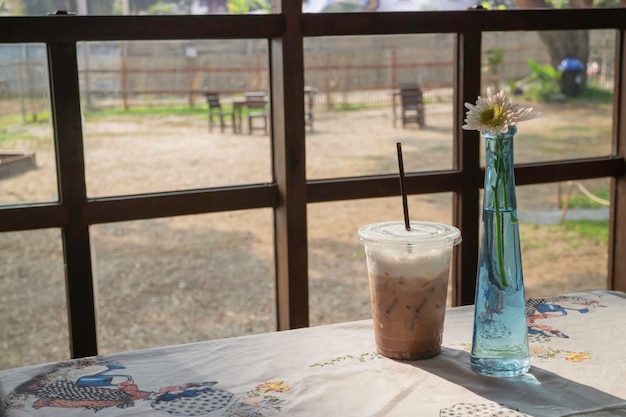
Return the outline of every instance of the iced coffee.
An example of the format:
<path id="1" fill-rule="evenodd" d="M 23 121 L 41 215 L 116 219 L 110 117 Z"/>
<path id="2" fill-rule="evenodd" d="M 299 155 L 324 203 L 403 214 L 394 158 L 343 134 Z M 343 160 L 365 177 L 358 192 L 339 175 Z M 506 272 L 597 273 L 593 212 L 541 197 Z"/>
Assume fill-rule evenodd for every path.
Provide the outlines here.
<path id="1" fill-rule="evenodd" d="M 423 359 L 435 356 L 440 353 L 443 331 L 452 248 L 461 241 L 459 229 L 439 223 L 423 222 L 411 222 L 411 228 L 407 231 L 403 222 L 388 222 L 365 226 L 358 230 L 359 240 L 364 244 L 369 277 L 372 313 L 375 337 L 378 352 L 387 357 L 406 360 Z"/>

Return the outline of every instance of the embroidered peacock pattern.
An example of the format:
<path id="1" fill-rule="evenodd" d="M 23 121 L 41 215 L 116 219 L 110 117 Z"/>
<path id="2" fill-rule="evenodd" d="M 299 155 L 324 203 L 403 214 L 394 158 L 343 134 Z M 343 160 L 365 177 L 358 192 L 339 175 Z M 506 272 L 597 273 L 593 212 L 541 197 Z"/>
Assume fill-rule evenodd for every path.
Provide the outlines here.
<path id="1" fill-rule="evenodd" d="M 218 410 L 230 416 L 268 416 L 280 412 L 286 401 L 273 394 L 287 391 L 291 388 L 282 381 L 272 381 L 261 384 L 242 395 L 237 395 L 224 389 L 216 388 L 217 382 L 191 382 L 180 385 L 162 387 L 155 391 L 140 389 L 122 363 L 113 361 L 103 357 L 94 357 L 58 363 L 16 387 L 6 398 L 6 409 L 32 410 L 43 409 L 47 407 L 91 410 L 95 413 L 106 408 L 125 408 L 141 406 L 147 402 L 151 408 L 170 415 L 190 417 L 207 415 Z"/>

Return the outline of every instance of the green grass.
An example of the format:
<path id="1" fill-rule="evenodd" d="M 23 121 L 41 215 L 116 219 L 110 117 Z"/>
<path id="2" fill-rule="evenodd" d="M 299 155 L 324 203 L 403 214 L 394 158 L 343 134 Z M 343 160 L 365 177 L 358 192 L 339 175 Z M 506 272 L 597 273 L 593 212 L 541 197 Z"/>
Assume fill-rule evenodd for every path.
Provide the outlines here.
<path id="1" fill-rule="evenodd" d="M 549 257 L 554 255 L 549 248 L 553 242 L 560 242 L 566 245 L 562 250 L 569 251 L 576 251 L 583 245 L 608 245 L 608 220 L 569 220 L 561 224 L 548 225 L 530 224 L 522 224 L 520 228 L 522 247 L 524 251 L 531 251 L 540 252 Z"/>
<path id="2" fill-rule="evenodd" d="M 359 103 L 336 103 L 332 106 L 326 106 L 324 110 L 329 111 L 355 111 L 375 108 L 384 106 L 376 106 Z"/>
<path id="3" fill-rule="evenodd" d="M 596 104 L 607 104 L 609 105 L 613 103 L 613 91 L 594 86 L 587 84 L 583 90 L 579 95 L 574 97 L 569 96 L 565 97 L 567 101 L 579 101 Z M 542 92 L 539 85 L 533 85 L 523 94 L 526 99 L 541 101 L 552 101 L 553 92 Z M 560 87 L 558 87 L 558 91 L 560 92 Z"/>
<path id="4" fill-rule="evenodd" d="M 22 115 L 18 114 L 13 114 L 1 117 L 0 118 L 0 130 L 13 127 L 17 125 L 32 123 L 47 123 L 50 117 L 50 113 L 46 111 L 44 112 L 33 113 L 26 115 L 26 120 L 23 120 Z"/>
<path id="5" fill-rule="evenodd" d="M 24 121 L 21 115 L 17 114 L 0 117 L 0 144 L 24 140 L 34 140 L 38 139 L 37 137 L 27 133 L 22 126 L 42 124 L 44 125 L 49 123 L 49 112 L 38 112 L 40 113 L 29 114 Z"/>
<path id="6" fill-rule="evenodd" d="M 580 236 L 584 238 L 590 239 L 598 243 L 608 244 L 609 233 L 608 232 L 608 220 L 579 220 L 575 221 L 567 221 L 563 224 L 563 228 L 567 231 L 575 232 Z"/>
<path id="7" fill-rule="evenodd" d="M 1 128 L 0 129 L 0 144 L 7 143 L 14 141 L 26 140 L 37 139 L 36 137 L 26 135 L 20 132 L 8 132 Z"/>
<path id="8" fill-rule="evenodd" d="M 127 110 L 119 108 L 94 111 L 85 111 L 85 118 L 100 118 L 114 116 L 141 116 L 164 115 L 191 116 L 207 116 L 207 106 L 196 106 L 192 107 L 186 106 L 160 107 L 155 107 L 149 106 L 147 107 L 134 107 Z"/>
<path id="9" fill-rule="evenodd" d="M 607 207 L 583 195 L 575 195 L 570 198 L 568 208 L 598 208 Z M 609 189 L 601 189 L 603 190 L 595 191 L 593 194 L 597 197 L 604 200 L 610 200 Z"/>
<path id="10" fill-rule="evenodd" d="M 575 99 L 588 102 L 592 102 L 598 104 L 613 104 L 613 91 L 604 89 L 594 86 L 587 85 L 582 94 Z"/>

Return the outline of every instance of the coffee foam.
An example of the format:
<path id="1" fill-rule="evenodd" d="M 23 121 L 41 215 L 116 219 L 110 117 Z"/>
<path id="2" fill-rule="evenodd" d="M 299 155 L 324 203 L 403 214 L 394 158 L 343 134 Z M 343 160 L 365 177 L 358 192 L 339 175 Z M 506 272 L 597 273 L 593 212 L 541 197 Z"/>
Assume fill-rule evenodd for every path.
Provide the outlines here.
<path id="1" fill-rule="evenodd" d="M 431 279 L 436 277 L 449 268 L 452 248 L 433 249 L 413 248 L 406 246 L 378 246 L 373 248 L 366 247 L 368 270 L 369 274 L 384 275 L 408 278 L 422 278 Z"/>

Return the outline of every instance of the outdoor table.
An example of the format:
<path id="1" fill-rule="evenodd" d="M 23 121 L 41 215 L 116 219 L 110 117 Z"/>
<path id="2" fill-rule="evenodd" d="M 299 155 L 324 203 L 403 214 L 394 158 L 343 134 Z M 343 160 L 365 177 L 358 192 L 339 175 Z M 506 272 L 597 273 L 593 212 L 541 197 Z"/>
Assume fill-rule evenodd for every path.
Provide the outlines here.
<path id="1" fill-rule="evenodd" d="M 396 89 L 386 90 L 387 95 L 391 96 L 392 120 L 394 129 L 396 126 L 396 121 L 404 119 L 406 110 L 411 112 L 418 111 L 418 115 L 421 113 L 421 119 L 418 117 L 417 122 L 422 128 L 424 124 L 424 114 L 422 90 L 417 84 L 409 84 Z M 422 110 L 418 110 L 416 100 L 418 100 L 415 90 L 419 91 L 419 102 Z M 412 89 L 413 93 L 409 93 Z M 404 121 L 402 125 L 404 128 Z"/>
<path id="2" fill-rule="evenodd" d="M 246 92 L 242 98 L 235 98 L 232 103 L 233 111 L 233 132 L 237 134 L 243 133 L 243 110 L 247 105 L 249 97 L 261 97 L 265 98 L 267 93 L 263 92 L 258 92 Z M 265 101 L 267 104 L 268 100 L 266 98 Z"/>
<path id="3" fill-rule="evenodd" d="M 398 89 L 394 89 L 388 90 L 387 89 L 385 93 L 391 97 L 392 119 L 394 128 L 396 125 L 396 121 L 401 118 L 401 98 L 400 100 L 401 91 L 398 87 Z M 400 107 L 400 109 L 398 112 L 398 107 Z"/>
<path id="4" fill-rule="evenodd" d="M 611 291 L 594 291 L 527 300 L 527 311 L 532 357 L 532 370 L 522 377 L 498 378 L 479 375 L 470 370 L 469 351 L 472 338 L 473 306 L 447 309 L 443 351 L 435 358 L 416 361 L 391 360 L 376 353 L 371 320 L 366 320 L 121 353 L 0 371 L 0 415 L 13 416 L 119 416 L 417 416 L 626 416 L 626 362 L 623 355 L 626 342 L 626 293 Z"/>
<path id="5" fill-rule="evenodd" d="M 243 109 L 246 105 L 246 98 L 237 98 L 232 101 L 233 111 L 233 132 L 237 134 L 242 133 L 242 119 Z"/>

